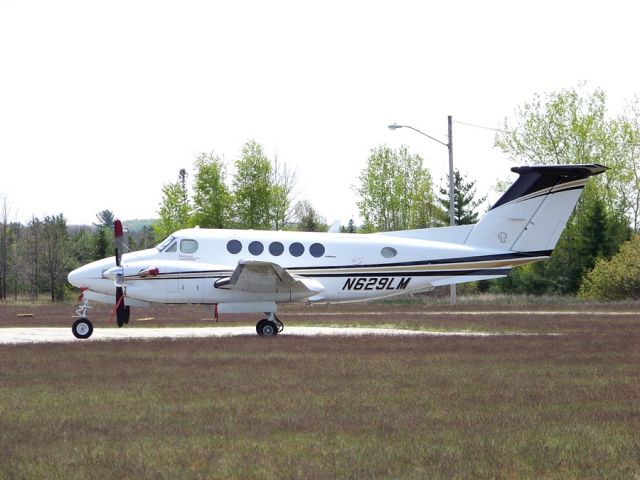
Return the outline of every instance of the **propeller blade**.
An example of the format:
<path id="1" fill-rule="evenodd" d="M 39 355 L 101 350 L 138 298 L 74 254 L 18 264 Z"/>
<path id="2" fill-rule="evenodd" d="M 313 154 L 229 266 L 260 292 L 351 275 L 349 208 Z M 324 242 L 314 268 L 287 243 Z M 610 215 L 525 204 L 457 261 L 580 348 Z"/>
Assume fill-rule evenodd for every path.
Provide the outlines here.
<path id="1" fill-rule="evenodd" d="M 129 324 L 130 314 L 130 305 L 125 305 L 124 296 L 124 292 L 122 287 L 118 286 L 116 289 L 116 304 L 115 311 L 116 319 L 118 327 L 121 327 L 125 324 Z M 111 317 L 113 319 L 113 312 Z"/>
<path id="2" fill-rule="evenodd" d="M 119 268 L 121 265 L 121 261 L 122 253 L 124 245 L 123 241 L 124 233 L 122 224 L 119 219 L 115 219 L 114 222 L 115 247 L 115 256 L 116 264 Z"/>
<path id="3" fill-rule="evenodd" d="M 124 283 L 124 276 L 121 268 L 121 272 L 116 274 L 115 282 L 116 290 L 116 305 L 115 310 L 117 323 L 118 327 L 122 327 L 125 324 L 129 323 L 130 307 L 125 304 L 125 298 L 123 285 Z M 117 268 L 121 266 L 122 253 L 124 249 L 124 232 L 121 220 L 117 219 L 114 222 L 115 248 L 115 260 Z"/>

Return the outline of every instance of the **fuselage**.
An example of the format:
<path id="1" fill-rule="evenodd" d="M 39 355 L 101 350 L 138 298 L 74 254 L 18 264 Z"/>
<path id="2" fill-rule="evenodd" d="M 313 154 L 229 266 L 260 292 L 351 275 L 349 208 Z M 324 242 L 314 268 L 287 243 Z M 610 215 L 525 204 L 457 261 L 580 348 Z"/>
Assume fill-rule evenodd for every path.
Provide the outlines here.
<path id="1" fill-rule="evenodd" d="M 445 242 L 380 234 L 348 234 L 244 230 L 218 230 L 194 228 L 177 231 L 155 248 L 126 254 L 121 258 L 126 298 L 144 302 L 216 304 L 269 301 L 278 303 L 300 301 L 333 303 L 364 300 L 429 289 L 437 285 L 504 276 L 508 268 L 523 263 L 517 256 L 505 252 Z M 296 296 L 286 292 L 274 294 L 232 291 L 216 288 L 216 282 L 231 275 L 238 264 L 244 260 L 271 262 L 280 266 L 293 276 L 317 282 L 313 295 Z M 107 258 L 74 270 L 68 279 L 74 286 L 112 297 L 114 291 L 113 258 Z M 153 268 L 155 275 L 144 274 Z"/>

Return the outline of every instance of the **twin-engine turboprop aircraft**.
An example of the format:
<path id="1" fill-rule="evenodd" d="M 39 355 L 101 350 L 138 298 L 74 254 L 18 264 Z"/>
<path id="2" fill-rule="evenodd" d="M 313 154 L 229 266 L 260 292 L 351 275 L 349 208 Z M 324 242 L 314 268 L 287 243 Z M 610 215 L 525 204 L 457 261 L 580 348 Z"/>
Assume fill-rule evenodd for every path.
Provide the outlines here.
<path id="1" fill-rule="evenodd" d="M 520 177 L 477 224 L 471 225 L 367 234 L 315 233 L 282 231 L 188 229 L 178 231 L 152 249 L 123 254 L 123 230 L 119 221 L 115 222 L 116 256 L 94 262 L 72 271 L 68 277 L 70 283 L 83 291 L 83 304 L 79 307 L 72 331 L 77 338 L 89 338 L 94 328 L 87 317 L 90 300 L 115 304 L 118 327 L 129 322 L 130 306 L 147 306 L 153 303 L 182 304 L 213 304 L 217 313 L 264 313 L 266 317 L 257 322 L 257 333 L 262 336 L 277 335 L 284 327 L 276 315 L 278 305 L 291 302 L 324 303 L 352 302 L 430 289 L 437 286 L 503 277 L 513 267 L 546 259 L 550 256 L 574 208 L 589 177 L 605 172 L 606 166 L 594 165 L 529 166 L 512 168 Z"/>

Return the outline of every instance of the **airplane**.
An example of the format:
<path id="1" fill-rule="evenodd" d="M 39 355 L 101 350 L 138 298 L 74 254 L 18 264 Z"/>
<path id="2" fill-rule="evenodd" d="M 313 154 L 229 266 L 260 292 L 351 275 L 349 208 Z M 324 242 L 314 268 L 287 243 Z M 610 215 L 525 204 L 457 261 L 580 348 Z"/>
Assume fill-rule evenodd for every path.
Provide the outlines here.
<path id="1" fill-rule="evenodd" d="M 113 303 L 119 328 L 129 322 L 131 306 L 144 307 L 154 304 L 213 304 L 216 318 L 223 313 L 264 313 L 255 328 L 259 336 L 275 336 L 285 328 L 276 315 L 279 304 L 297 302 L 310 304 L 352 302 L 429 290 L 438 286 L 504 277 L 511 268 L 549 258 L 590 177 L 603 173 L 608 168 L 598 164 L 581 165 L 525 166 L 511 168 L 520 176 L 476 224 L 367 234 L 190 228 L 177 231 L 153 248 L 124 254 L 123 228 L 119 219 L 114 222 L 116 242 L 115 255 L 83 266 L 68 274 L 69 283 L 81 289 L 83 303 L 78 308 L 71 332 L 78 339 L 90 338 L 94 328 L 87 316 L 91 301 Z"/>

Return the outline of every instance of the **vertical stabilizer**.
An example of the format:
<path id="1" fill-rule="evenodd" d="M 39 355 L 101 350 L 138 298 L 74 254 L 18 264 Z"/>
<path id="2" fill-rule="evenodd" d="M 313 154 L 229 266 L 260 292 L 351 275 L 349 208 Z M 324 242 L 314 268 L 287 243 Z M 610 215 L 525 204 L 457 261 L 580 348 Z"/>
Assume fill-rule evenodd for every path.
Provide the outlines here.
<path id="1" fill-rule="evenodd" d="M 589 178 L 604 172 L 606 167 L 596 164 L 590 165 L 564 165 L 515 167 L 511 170 L 520 175 L 516 181 L 474 227 L 466 239 L 465 244 L 500 250 L 507 250 L 517 252 L 549 252 L 553 250 Z"/>

